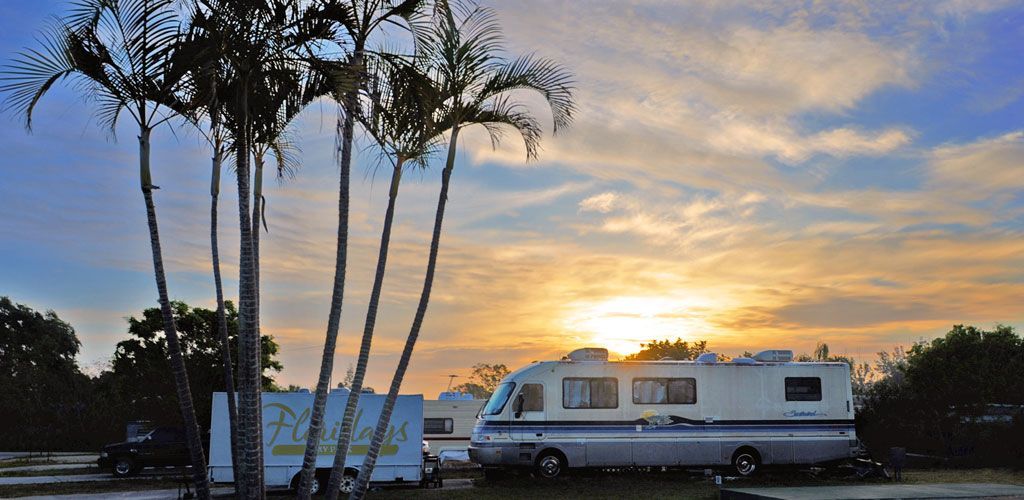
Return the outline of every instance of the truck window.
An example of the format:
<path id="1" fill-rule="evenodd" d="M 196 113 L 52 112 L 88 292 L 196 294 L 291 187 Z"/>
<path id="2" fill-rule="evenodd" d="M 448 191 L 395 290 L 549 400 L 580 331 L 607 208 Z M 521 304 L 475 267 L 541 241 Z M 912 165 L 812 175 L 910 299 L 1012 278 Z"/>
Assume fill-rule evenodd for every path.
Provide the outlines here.
<path id="1" fill-rule="evenodd" d="M 785 384 L 786 401 L 822 401 L 821 381 L 819 377 L 785 377 Z"/>
<path id="2" fill-rule="evenodd" d="M 616 378 L 601 377 L 603 378 L 563 378 L 563 407 L 569 409 L 576 409 L 589 408 L 593 409 L 604 408 L 618 408 L 618 383 Z"/>
<path id="3" fill-rule="evenodd" d="M 633 383 L 633 404 L 696 404 L 695 378 L 634 378 Z"/>
<path id="4" fill-rule="evenodd" d="M 453 418 L 424 418 L 424 434 L 453 434 Z"/>
<path id="5" fill-rule="evenodd" d="M 522 411 L 544 411 L 543 389 L 543 385 L 529 383 L 531 384 L 523 384 L 520 394 L 524 397 Z"/>
<path id="6" fill-rule="evenodd" d="M 515 382 L 506 382 L 498 385 L 494 392 L 488 400 L 483 409 L 482 414 L 485 415 L 496 415 L 501 413 L 515 386 Z"/>

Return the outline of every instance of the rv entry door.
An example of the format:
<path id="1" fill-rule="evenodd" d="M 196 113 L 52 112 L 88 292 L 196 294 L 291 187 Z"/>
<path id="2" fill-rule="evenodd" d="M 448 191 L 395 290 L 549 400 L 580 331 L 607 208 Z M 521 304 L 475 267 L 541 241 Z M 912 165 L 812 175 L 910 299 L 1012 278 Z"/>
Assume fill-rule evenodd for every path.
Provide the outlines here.
<path id="1" fill-rule="evenodd" d="M 519 442 L 536 442 L 541 441 L 545 438 L 546 428 L 546 419 L 544 395 L 544 385 L 538 382 L 528 382 L 521 385 L 519 391 L 513 400 L 512 410 L 510 414 L 510 433 L 513 440 Z"/>

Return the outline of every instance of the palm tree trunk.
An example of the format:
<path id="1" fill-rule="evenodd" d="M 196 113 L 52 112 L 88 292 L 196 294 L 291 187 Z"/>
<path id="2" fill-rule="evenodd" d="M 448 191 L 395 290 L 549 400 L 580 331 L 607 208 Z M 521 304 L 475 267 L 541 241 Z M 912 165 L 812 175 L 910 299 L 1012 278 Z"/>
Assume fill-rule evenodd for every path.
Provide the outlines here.
<path id="1" fill-rule="evenodd" d="M 154 271 L 158 291 L 164 329 L 168 346 L 169 360 L 185 429 L 192 466 L 193 481 L 199 498 L 208 499 L 210 495 L 206 463 L 193 403 L 188 377 L 168 295 L 154 201 L 152 195 L 153 186 L 151 181 L 150 162 L 150 129 L 143 127 L 140 131 L 139 141 L 140 149 L 140 170 L 141 188 L 144 196 L 153 257 Z"/>
<path id="2" fill-rule="evenodd" d="M 241 392 L 240 404 L 243 423 L 243 449 L 245 489 L 247 498 L 265 498 L 262 463 L 262 442 L 260 438 L 262 423 L 259 389 L 260 375 L 260 361 L 257 355 L 256 322 L 258 305 L 256 299 L 252 237 L 252 227 L 250 215 L 249 162 L 248 132 L 249 124 L 248 111 L 248 82 L 244 82 L 239 96 L 243 122 L 235 145 L 237 176 L 240 233 L 239 273 L 239 335 L 242 353 L 239 361 Z"/>
<path id="3" fill-rule="evenodd" d="M 221 345 L 226 397 L 228 409 L 233 471 L 235 475 L 236 486 L 239 482 L 238 477 L 241 472 L 239 460 L 238 425 L 234 383 L 233 366 L 230 349 L 230 342 L 223 293 L 223 289 L 220 266 L 218 236 L 218 204 L 222 155 L 220 143 L 216 141 L 212 163 L 211 188 L 211 244 L 212 262 L 217 304 L 217 317 L 219 338 Z M 240 495 L 240 491 L 236 488 L 236 495 Z"/>
<path id="4" fill-rule="evenodd" d="M 394 167 L 390 188 L 389 199 L 383 226 L 375 277 L 370 297 L 358 359 L 339 434 L 334 461 L 326 493 L 328 500 L 336 500 L 353 432 L 353 422 L 360 397 L 363 381 L 366 371 L 385 272 L 395 207 L 400 183 L 404 159 L 399 156 Z"/>
<path id="5" fill-rule="evenodd" d="M 349 212 L 351 160 L 355 123 L 355 115 L 359 108 L 358 91 L 353 90 L 345 94 L 343 119 L 339 119 L 341 132 L 340 172 L 338 210 L 338 221 L 336 256 L 336 266 L 329 317 L 319 376 L 316 388 L 304 455 L 298 495 L 301 500 L 309 500 L 311 483 L 314 473 L 319 444 L 320 444 L 327 398 L 329 391 L 342 309 L 346 272 Z M 356 50 L 352 64 L 358 68 L 361 63 L 361 51 Z"/>
<path id="6" fill-rule="evenodd" d="M 255 331 L 254 335 L 255 355 L 257 366 L 261 366 L 262 360 L 262 340 L 260 319 L 261 303 L 260 296 L 260 218 L 263 206 L 263 197 L 262 192 L 264 159 L 262 155 L 254 155 L 254 177 L 253 192 L 252 225 L 253 270 L 256 307 L 255 308 Z M 255 390 L 259 395 L 262 391 L 262 370 L 258 372 Z M 261 418 L 258 426 L 259 436 L 259 443 L 263 444 L 263 428 Z M 264 458 L 262 452 L 259 457 L 259 470 L 264 470 Z"/>
<path id="7" fill-rule="evenodd" d="M 439 245 L 451 174 L 453 170 L 459 128 L 453 126 L 446 165 L 442 173 L 442 183 L 437 206 L 428 262 L 423 288 L 412 326 L 402 353 L 367 452 L 350 499 L 360 499 L 364 497 L 369 484 L 373 469 L 389 425 L 398 394 L 425 316 L 430 297 L 439 249 Z"/>

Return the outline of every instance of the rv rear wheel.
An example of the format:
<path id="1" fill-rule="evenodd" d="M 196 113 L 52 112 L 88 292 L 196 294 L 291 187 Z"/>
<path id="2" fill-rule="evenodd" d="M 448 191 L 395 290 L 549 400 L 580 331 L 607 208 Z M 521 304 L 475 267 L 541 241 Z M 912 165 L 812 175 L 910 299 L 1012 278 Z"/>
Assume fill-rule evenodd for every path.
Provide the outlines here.
<path id="1" fill-rule="evenodd" d="M 732 462 L 736 472 L 741 476 L 750 476 L 754 474 L 760 465 L 760 461 L 758 453 L 753 448 L 742 448 L 734 454 Z"/>
<path id="2" fill-rule="evenodd" d="M 537 471 L 540 476 L 547 479 L 553 479 L 561 475 L 566 465 L 564 458 L 559 452 L 546 452 L 537 459 Z"/>

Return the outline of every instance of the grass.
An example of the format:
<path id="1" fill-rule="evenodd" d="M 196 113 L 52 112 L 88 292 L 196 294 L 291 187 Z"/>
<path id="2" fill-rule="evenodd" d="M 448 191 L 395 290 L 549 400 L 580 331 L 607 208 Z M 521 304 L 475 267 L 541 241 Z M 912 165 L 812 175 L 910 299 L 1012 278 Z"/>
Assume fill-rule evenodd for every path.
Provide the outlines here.
<path id="1" fill-rule="evenodd" d="M 59 463 L 50 459 L 44 459 L 33 457 L 32 458 L 26 457 L 24 458 L 20 458 L 0 461 L 0 470 L 7 468 L 16 467 L 36 465 L 45 465 Z"/>
<path id="2" fill-rule="evenodd" d="M 142 491 L 160 489 L 175 489 L 181 486 L 180 482 L 163 478 L 156 478 L 152 479 L 120 480 L 67 483 L 35 484 L 0 486 L 0 497 L 4 498 L 43 495 L 69 495 L 134 491 Z"/>
<path id="3" fill-rule="evenodd" d="M 702 499 L 715 499 L 719 497 L 719 488 L 708 478 L 683 472 L 639 473 L 608 473 L 590 472 L 572 475 L 555 481 L 544 481 L 524 474 L 493 482 L 475 478 L 473 488 L 454 490 L 416 490 L 415 498 L 434 499 L 494 499 L 514 497 L 525 498 L 584 498 L 588 500 L 607 499 L 644 499 L 672 497 Z M 973 469 L 969 470 L 922 470 L 904 471 L 904 482 L 909 484 L 963 482 L 980 482 L 1024 485 L 1024 472 L 1001 469 Z M 849 485 L 885 483 L 885 480 L 827 480 L 796 472 L 780 472 L 760 475 L 754 478 L 725 481 L 724 487 Z M 383 489 L 372 496 L 381 499 L 400 499 L 409 497 L 410 489 Z"/>
<path id="4" fill-rule="evenodd" d="M 88 467 L 86 468 L 68 468 L 64 469 L 30 470 L 6 471 L 0 468 L 0 477 L 20 477 L 43 476 L 58 476 L 73 475 L 94 474 L 104 472 L 104 470 L 97 467 Z"/>
<path id="5" fill-rule="evenodd" d="M 436 490 L 430 489 L 386 488 L 373 492 L 374 499 L 405 499 L 411 496 L 427 499 L 468 499 L 481 500 L 510 498 L 584 498 L 588 500 L 611 499 L 639 499 L 646 500 L 669 497 L 703 499 L 717 499 L 719 488 L 708 478 L 683 472 L 621 473 L 589 472 L 578 473 L 553 481 L 542 481 L 527 474 L 513 475 L 499 481 L 485 481 L 477 474 L 458 474 L 464 478 L 472 478 L 473 488 Z M 71 483 L 0 486 L 0 497 L 8 497 L 136 491 L 179 488 L 182 484 L 172 477 Z M 904 471 L 904 479 L 907 484 L 964 482 L 979 483 L 998 483 L 1024 485 L 1024 471 L 1004 469 L 919 469 Z M 725 487 L 854 485 L 884 483 L 884 480 L 826 480 L 795 472 L 777 472 L 740 480 L 726 481 Z M 274 496 L 289 496 L 293 493 L 278 492 Z"/>

